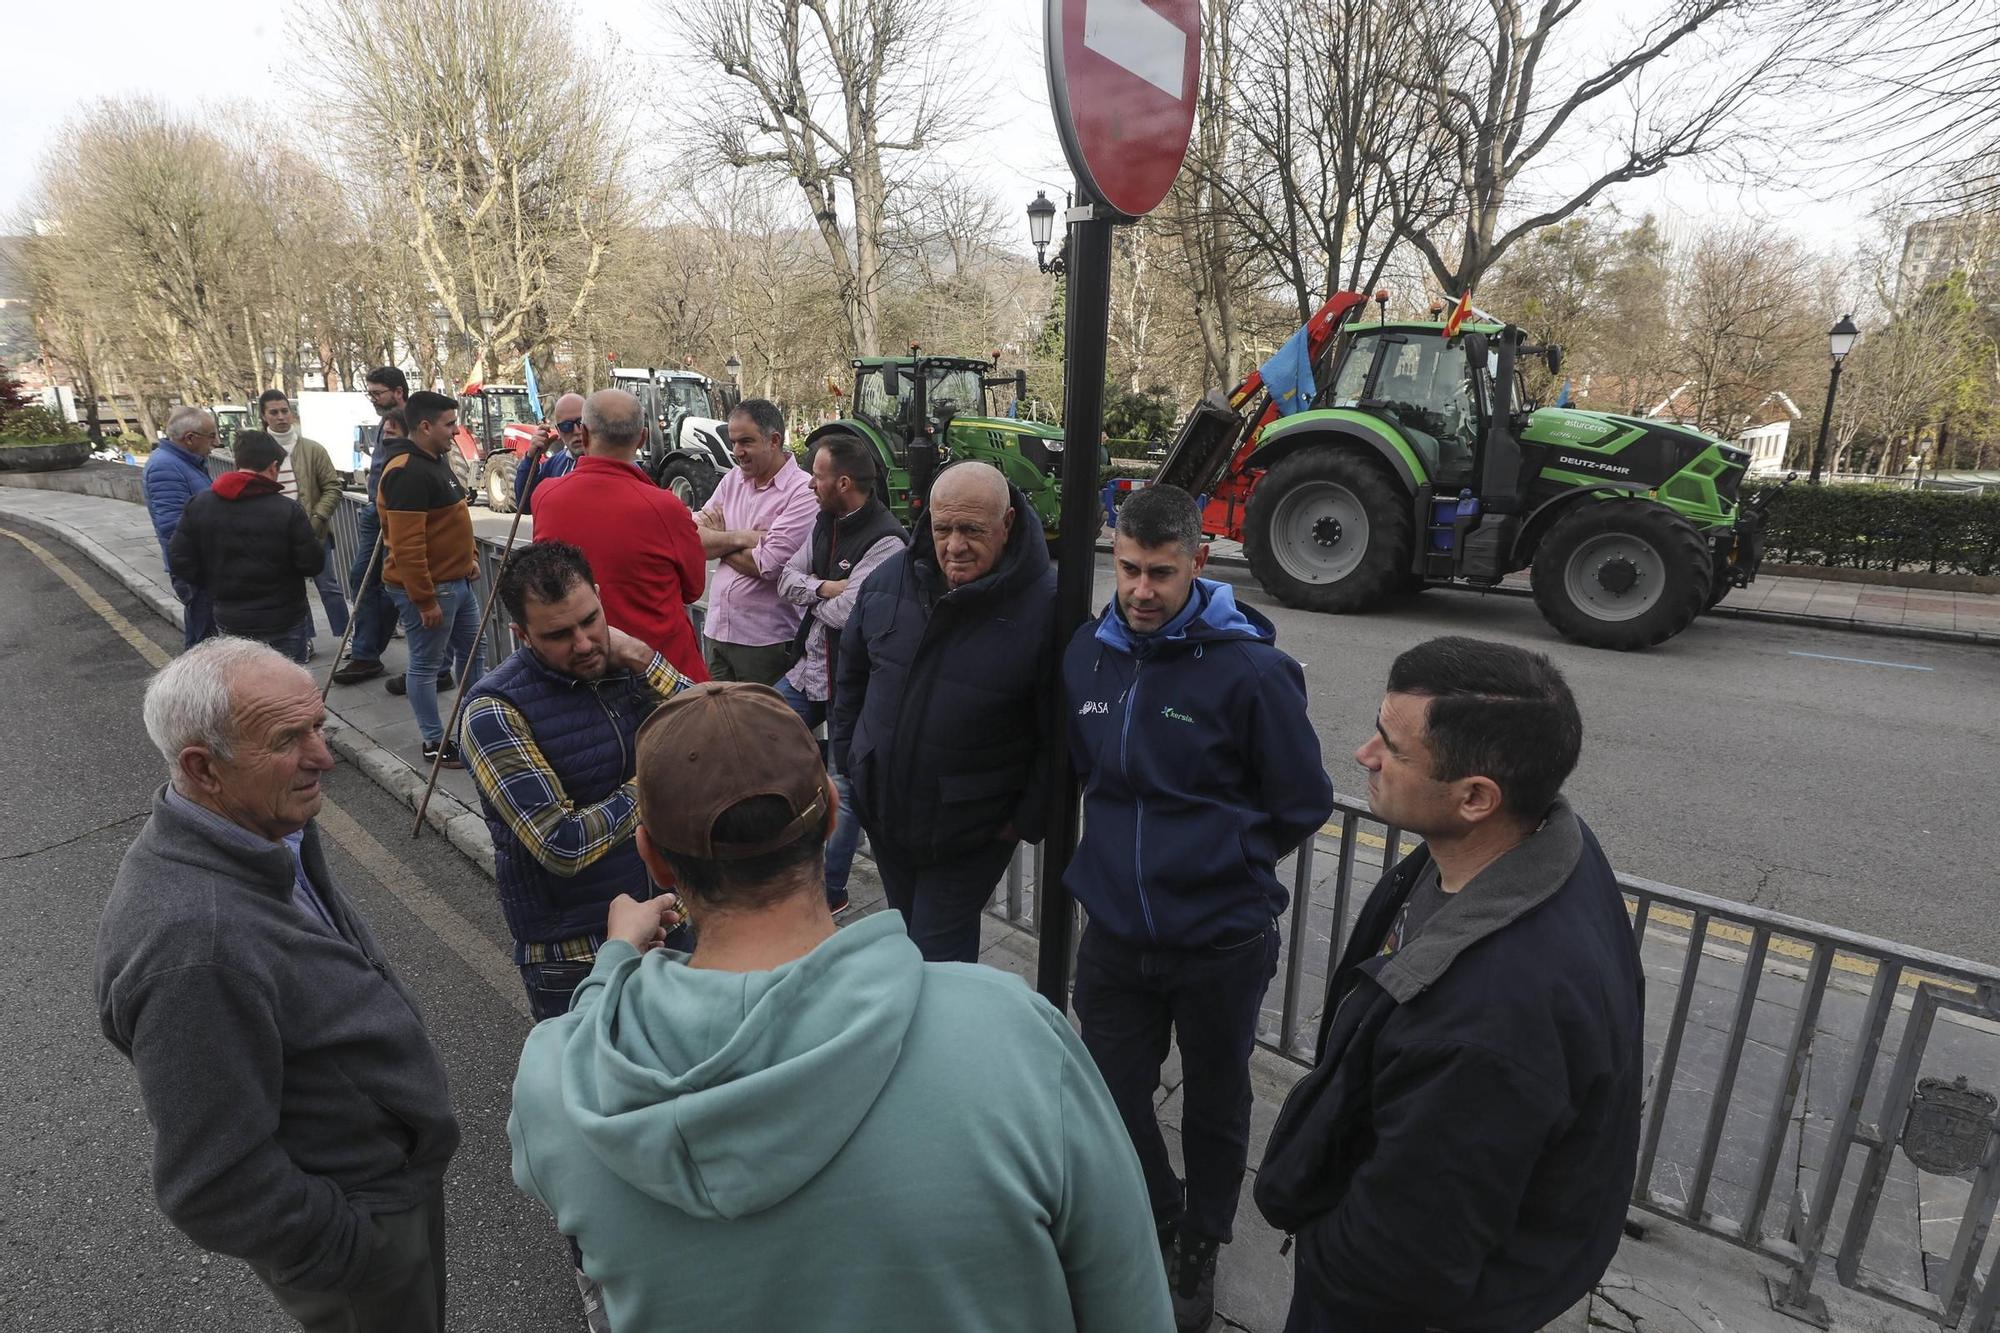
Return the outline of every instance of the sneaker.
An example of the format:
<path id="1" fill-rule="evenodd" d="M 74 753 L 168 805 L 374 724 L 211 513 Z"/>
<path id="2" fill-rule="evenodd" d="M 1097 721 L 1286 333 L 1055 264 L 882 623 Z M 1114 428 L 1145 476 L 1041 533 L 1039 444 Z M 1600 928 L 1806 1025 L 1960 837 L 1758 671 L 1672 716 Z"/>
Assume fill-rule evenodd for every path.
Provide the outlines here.
<path id="1" fill-rule="evenodd" d="M 335 670 L 331 677 L 334 683 L 346 685 L 359 683 L 384 674 L 385 668 L 379 660 L 351 659 Z"/>
<path id="2" fill-rule="evenodd" d="M 1214 1295 L 1218 1242 L 1182 1234 L 1177 1240 L 1168 1268 L 1168 1277 L 1177 1333 L 1206 1333 L 1214 1320 Z"/>
<path id="3" fill-rule="evenodd" d="M 444 769 L 464 769 L 464 764 L 459 747 L 454 743 L 442 741 L 438 743 L 426 743 L 422 748 L 422 757 L 426 764 L 437 762 Z M 442 749 L 442 759 L 438 758 Z"/>
<path id="4" fill-rule="evenodd" d="M 407 680 L 405 675 L 397 675 L 387 680 L 385 687 L 390 694 L 398 696 L 405 696 L 407 692 Z M 439 693 L 447 692 L 452 689 L 454 682 L 450 671 L 440 672 L 436 686 Z"/>
<path id="5" fill-rule="evenodd" d="M 309 663 L 316 659 L 316 649 L 313 641 L 309 640 L 305 643 L 305 661 Z"/>
<path id="6" fill-rule="evenodd" d="M 829 911 L 835 918 L 850 910 L 851 902 L 849 895 L 844 891 L 836 895 L 829 895 L 828 902 Z"/>

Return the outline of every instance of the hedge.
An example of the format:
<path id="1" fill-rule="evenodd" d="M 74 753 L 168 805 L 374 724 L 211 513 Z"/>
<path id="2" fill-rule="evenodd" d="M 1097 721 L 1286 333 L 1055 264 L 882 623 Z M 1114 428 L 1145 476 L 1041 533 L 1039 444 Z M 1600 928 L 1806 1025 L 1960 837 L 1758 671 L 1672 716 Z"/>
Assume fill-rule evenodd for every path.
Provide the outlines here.
<path id="1" fill-rule="evenodd" d="M 1767 561 L 1841 568 L 1986 576 L 2000 573 L 2000 494 L 1905 489 L 1886 485 L 1811 485 L 1801 481 L 1790 486 L 1767 510 L 1764 557 Z M 1743 487 L 1745 499 L 1775 483 L 1748 483 Z"/>

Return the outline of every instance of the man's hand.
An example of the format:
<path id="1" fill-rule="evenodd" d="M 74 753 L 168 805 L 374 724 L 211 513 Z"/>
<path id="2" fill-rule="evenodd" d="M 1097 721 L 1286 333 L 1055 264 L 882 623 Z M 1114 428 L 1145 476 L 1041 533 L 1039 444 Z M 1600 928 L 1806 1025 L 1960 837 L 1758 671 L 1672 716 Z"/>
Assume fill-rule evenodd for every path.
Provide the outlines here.
<path id="1" fill-rule="evenodd" d="M 822 581 L 818 586 L 818 596 L 825 601 L 840 597 L 848 587 L 849 579 L 830 581 Z"/>
<path id="2" fill-rule="evenodd" d="M 420 606 L 418 610 L 422 626 L 427 629 L 435 629 L 443 624 L 443 615 L 441 606 L 434 601 L 426 606 Z"/>
<path id="3" fill-rule="evenodd" d="M 719 531 L 721 530 L 721 517 L 712 510 L 705 509 L 695 513 L 694 518 L 698 527 Z"/>
<path id="4" fill-rule="evenodd" d="M 644 671 L 650 664 L 655 654 L 655 649 L 636 637 L 615 627 L 609 627 L 609 656 L 613 665 L 636 674 Z"/>
<path id="5" fill-rule="evenodd" d="M 679 898 L 669 892 L 643 902 L 636 900 L 628 894 L 620 894 L 608 907 L 607 938 L 623 940 L 642 953 L 662 946 L 669 931 L 680 924 L 684 917 Z"/>

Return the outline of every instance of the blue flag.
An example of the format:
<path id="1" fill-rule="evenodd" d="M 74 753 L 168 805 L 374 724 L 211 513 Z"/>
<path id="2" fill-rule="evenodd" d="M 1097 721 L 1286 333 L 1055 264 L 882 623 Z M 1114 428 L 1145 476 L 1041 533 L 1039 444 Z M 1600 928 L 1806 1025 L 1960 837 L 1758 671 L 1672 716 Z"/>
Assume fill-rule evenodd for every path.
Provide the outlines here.
<path id="1" fill-rule="evenodd" d="M 1307 409 L 1316 394 L 1309 349 L 1308 327 L 1302 327 L 1258 370 L 1264 385 L 1281 415 L 1288 415 Z"/>
<path id="2" fill-rule="evenodd" d="M 542 412 L 537 381 L 531 357 L 524 356 L 524 379 L 535 420 L 539 422 L 542 418 Z"/>
<path id="3" fill-rule="evenodd" d="M 1554 405 L 1559 408 L 1568 407 L 1571 396 L 1571 383 L 1567 378 L 1563 384 L 1557 399 Z"/>

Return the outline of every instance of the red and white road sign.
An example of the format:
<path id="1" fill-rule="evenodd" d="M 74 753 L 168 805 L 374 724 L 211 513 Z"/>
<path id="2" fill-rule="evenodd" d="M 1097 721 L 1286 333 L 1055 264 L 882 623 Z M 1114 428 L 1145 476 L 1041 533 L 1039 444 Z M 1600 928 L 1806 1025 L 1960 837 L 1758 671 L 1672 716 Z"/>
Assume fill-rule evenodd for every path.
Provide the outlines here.
<path id="1" fill-rule="evenodd" d="M 1121 215 L 1136 218 L 1154 209 L 1165 197 L 1181 167 L 1192 130 L 1199 79 L 1201 47 L 1200 0 L 1046 0 L 1046 52 L 1052 107 L 1068 161 L 1085 190 Z"/>

